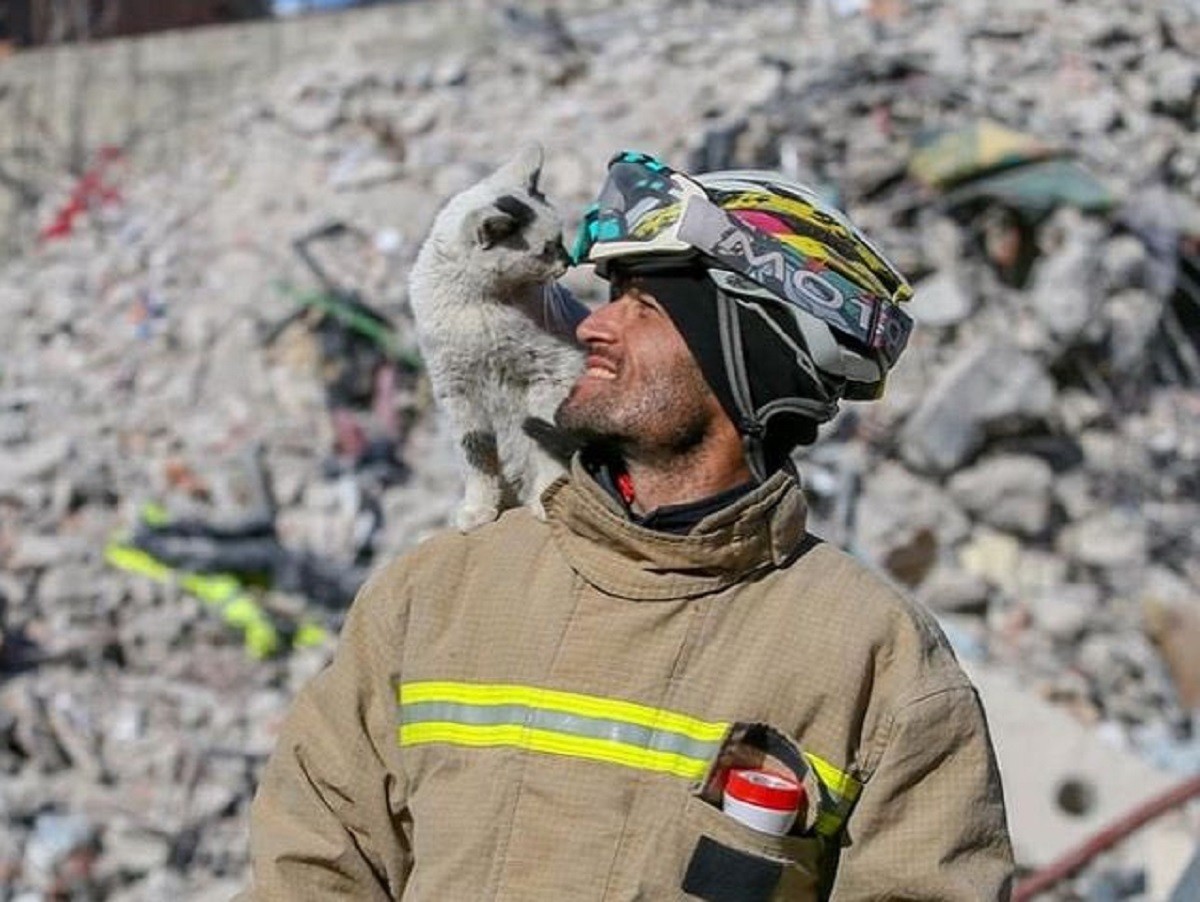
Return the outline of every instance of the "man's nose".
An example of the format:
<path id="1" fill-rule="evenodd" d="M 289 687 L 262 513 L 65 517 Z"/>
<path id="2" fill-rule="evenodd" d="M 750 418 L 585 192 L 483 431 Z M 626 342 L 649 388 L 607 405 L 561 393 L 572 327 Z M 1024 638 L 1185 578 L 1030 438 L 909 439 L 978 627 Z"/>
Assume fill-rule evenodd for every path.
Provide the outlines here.
<path id="1" fill-rule="evenodd" d="M 612 304 L 606 304 L 595 309 L 578 324 L 576 331 L 576 336 L 580 344 L 586 345 L 611 342 L 614 336 L 612 325 Z"/>

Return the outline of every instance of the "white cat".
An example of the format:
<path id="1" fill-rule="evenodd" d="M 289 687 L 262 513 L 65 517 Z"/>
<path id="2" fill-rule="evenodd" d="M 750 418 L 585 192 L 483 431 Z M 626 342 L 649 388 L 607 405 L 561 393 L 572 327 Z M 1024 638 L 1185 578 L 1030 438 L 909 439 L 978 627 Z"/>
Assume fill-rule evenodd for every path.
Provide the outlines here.
<path id="1" fill-rule="evenodd" d="M 575 327 L 589 311 L 554 281 L 565 273 L 570 261 L 562 241 L 562 221 L 537 188 L 544 154 L 539 145 L 530 145 L 486 179 L 450 199 L 437 216 L 415 262 L 408 282 L 418 341 L 438 404 L 450 418 L 464 462 L 465 496 L 457 514 L 457 526 L 465 531 L 494 520 L 503 508 L 522 502 L 543 519 L 540 495 L 563 471 L 562 461 L 531 436 L 541 434 L 582 368 L 583 354 L 574 337 Z"/>

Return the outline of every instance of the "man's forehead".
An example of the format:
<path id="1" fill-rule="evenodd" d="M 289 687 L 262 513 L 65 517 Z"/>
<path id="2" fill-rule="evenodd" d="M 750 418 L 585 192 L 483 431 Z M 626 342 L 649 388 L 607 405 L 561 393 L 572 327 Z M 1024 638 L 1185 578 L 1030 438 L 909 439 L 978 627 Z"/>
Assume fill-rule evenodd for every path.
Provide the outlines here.
<path id="1" fill-rule="evenodd" d="M 695 279 L 702 271 L 694 266 L 681 265 L 676 262 L 668 263 L 640 262 L 635 265 L 627 264 L 611 265 L 608 270 L 607 277 L 610 284 L 610 297 L 617 297 L 621 293 L 631 288 L 636 288 L 648 294 L 655 295 L 654 284 L 663 285 L 662 280 L 676 278 L 681 281 Z"/>

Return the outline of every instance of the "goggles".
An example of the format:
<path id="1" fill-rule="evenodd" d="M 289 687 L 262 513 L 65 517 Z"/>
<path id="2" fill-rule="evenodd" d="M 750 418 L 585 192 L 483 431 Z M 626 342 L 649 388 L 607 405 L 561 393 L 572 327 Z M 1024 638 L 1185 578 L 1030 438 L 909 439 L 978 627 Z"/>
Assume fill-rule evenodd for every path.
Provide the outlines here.
<path id="1" fill-rule="evenodd" d="M 904 349 L 912 329 L 912 319 L 897 306 L 912 295 L 910 286 L 843 214 L 800 185 L 787 183 L 788 217 L 805 228 L 793 230 L 794 244 L 779 239 L 758 225 L 777 226 L 781 220 L 752 209 L 727 211 L 713 201 L 701 183 L 645 154 L 623 151 L 610 161 L 607 179 L 596 201 L 585 212 L 572 252 L 575 263 L 592 262 L 603 276 L 608 263 L 622 257 L 683 256 L 696 253 L 735 275 L 718 278 L 719 287 L 739 292 L 740 278 L 749 280 L 745 293 L 768 296 L 797 308 L 881 356 L 889 369 Z M 759 194 L 771 189 L 758 186 Z"/>

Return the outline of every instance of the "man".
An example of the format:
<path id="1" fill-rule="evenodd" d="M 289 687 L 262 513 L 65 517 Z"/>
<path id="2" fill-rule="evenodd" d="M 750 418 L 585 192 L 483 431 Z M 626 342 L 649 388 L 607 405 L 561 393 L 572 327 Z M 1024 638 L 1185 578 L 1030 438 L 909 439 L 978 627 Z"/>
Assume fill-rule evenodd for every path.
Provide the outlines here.
<path id="1" fill-rule="evenodd" d="M 645 155 L 621 154 L 584 224 L 575 254 L 611 281 L 613 298 L 578 327 L 588 363 L 557 418 L 587 440 L 568 476 L 545 493 L 546 523 L 519 509 L 474 532 L 435 537 L 376 576 L 356 601 L 332 665 L 299 696 L 259 790 L 253 819 L 254 899 L 623 900 L 995 899 L 1008 897 L 1012 864 L 999 781 L 979 701 L 931 618 L 853 560 L 809 535 L 792 457 L 845 397 L 877 393 L 907 336 L 907 284 L 850 224 L 805 189 L 764 173 L 722 173 L 692 179 Z M 754 830 L 721 809 L 721 789 L 732 767 L 768 770 L 805 787 L 804 801 L 789 834 Z"/>

